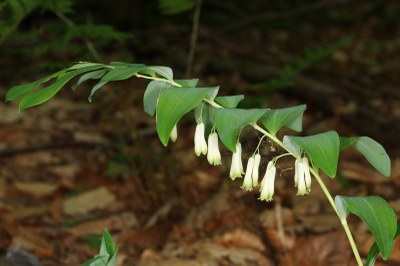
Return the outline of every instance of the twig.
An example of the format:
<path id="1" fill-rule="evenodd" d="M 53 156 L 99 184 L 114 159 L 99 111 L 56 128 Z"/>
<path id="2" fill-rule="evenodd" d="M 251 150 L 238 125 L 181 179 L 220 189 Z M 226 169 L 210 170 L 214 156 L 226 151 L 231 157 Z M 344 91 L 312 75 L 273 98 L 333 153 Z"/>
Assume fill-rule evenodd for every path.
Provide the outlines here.
<path id="1" fill-rule="evenodd" d="M 38 152 L 45 150 L 53 150 L 69 148 L 80 149 L 78 148 L 85 149 L 92 149 L 97 147 L 104 148 L 112 146 L 105 143 L 94 142 L 84 141 L 78 141 L 76 142 L 72 141 L 70 142 L 53 143 L 41 144 L 34 146 L 17 148 L 13 148 L 0 150 L 0 157 L 14 156 L 22 154 L 26 154 Z M 144 129 L 138 130 L 136 135 L 132 137 L 130 141 L 133 141 L 140 138 L 153 135 L 157 133 L 153 127 L 145 128 Z"/>
<path id="2" fill-rule="evenodd" d="M 196 0 L 196 5 L 194 13 L 193 23 L 191 37 L 190 43 L 190 47 L 187 60 L 185 76 L 187 78 L 189 78 L 192 72 L 192 67 L 194 59 L 197 41 L 200 15 L 201 8 L 202 4 L 202 0 Z"/>
<path id="3" fill-rule="evenodd" d="M 95 60 L 99 62 L 103 62 L 102 61 L 101 57 L 91 41 L 89 39 L 85 38 L 83 39 L 85 43 L 85 44 L 89 51 L 92 55 Z M 53 11 L 56 15 L 56 16 L 60 18 L 67 26 L 72 27 L 76 24 L 70 19 L 60 12 L 55 10 Z"/>
<path id="4" fill-rule="evenodd" d="M 26 147 L 0 150 L 0 157 L 14 156 L 22 154 L 26 154 L 38 152 L 45 150 L 65 149 L 66 148 L 78 148 L 91 149 L 95 147 L 97 147 L 102 144 L 92 142 L 67 142 L 63 143 L 56 143 L 42 144 L 35 146 Z"/>
<path id="5" fill-rule="evenodd" d="M 276 196 L 275 198 L 276 202 L 275 207 L 275 214 L 277 226 L 278 233 L 278 237 L 280 241 L 283 251 L 286 251 L 287 249 L 287 245 L 285 239 L 283 222 L 282 215 L 282 207 L 280 197 Z"/>

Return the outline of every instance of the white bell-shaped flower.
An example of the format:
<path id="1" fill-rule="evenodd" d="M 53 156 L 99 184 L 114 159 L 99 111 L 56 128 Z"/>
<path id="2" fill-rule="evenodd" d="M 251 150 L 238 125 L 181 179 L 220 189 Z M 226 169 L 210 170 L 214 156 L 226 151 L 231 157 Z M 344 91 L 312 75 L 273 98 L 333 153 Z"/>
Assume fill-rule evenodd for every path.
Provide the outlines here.
<path id="1" fill-rule="evenodd" d="M 204 154 L 203 155 L 207 154 L 207 143 L 204 136 L 205 127 L 203 122 L 197 124 L 195 132 L 194 141 L 195 148 L 195 152 L 197 156 L 200 156 L 200 154 Z"/>
<path id="2" fill-rule="evenodd" d="M 212 165 L 221 165 L 221 156 L 218 145 L 218 135 L 215 131 L 214 133 L 211 133 L 208 138 L 208 149 L 207 158 L 208 162 Z"/>
<path id="3" fill-rule="evenodd" d="M 295 169 L 294 184 L 296 188 L 298 186 L 299 176 L 298 166 L 300 161 L 301 160 L 296 158 L 295 163 Z"/>
<path id="4" fill-rule="evenodd" d="M 257 153 L 254 157 L 254 164 L 252 174 L 252 179 L 253 187 L 257 186 L 258 185 L 259 173 L 259 167 L 261 159 L 261 158 L 260 154 Z"/>
<path id="5" fill-rule="evenodd" d="M 296 184 L 296 176 L 297 178 L 297 187 L 298 189 L 296 195 L 304 195 L 308 194 L 308 191 L 306 185 L 304 167 L 302 158 L 301 160 L 300 158 L 297 165 L 295 165 L 295 186 Z"/>
<path id="6" fill-rule="evenodd" d="M 239 177 L 242 177 L 243 171 L 242 156 L 241 158 L 242 149 L 241 144 L 242 143 L 238 142 L 236 144 L 236 150 L 233 154 L 232 157 L 232 161 L 230 171 L 230 178 L 233 180 Z"/>
<path id="7" fill-rule="evenodd" d="M 261 183 L 260 189 L 261 193 L 259 199 L 265 201 L 270 201 L 273 199 L 274 191 L 274 184 L 276 172 L 276 168 L 273 162 L 271 161 L 270 161 L 267 166 L 266 172 L 263 179 Z"/>
<path id="8" fill-rule="evenodd" d="M 304 177 L 307 191 L 310 192 L 311 190 L 311 176 L 309 166 L 309 162 L 307 158 L 308 157 L 303 157 L 303 167 L 305 178 Z"/>
<path id="9" fill-rule="evenodd" d="M 252 190 L 253 186 L 253 182 L 252 177 L 254 166 L 255 159 L 253 155 L 250 159 L 249 157 L 248 163 L 247 161 L 246 171 L 242 188 L 246 190 Z"/>
<path id="10" fill-rule="evenodd" d="M 174 142 L 176 142 L 178 135 L 177 130 L 177 126 L 176 123 L 172 130 L 170 134 L 170 139 Z"/>

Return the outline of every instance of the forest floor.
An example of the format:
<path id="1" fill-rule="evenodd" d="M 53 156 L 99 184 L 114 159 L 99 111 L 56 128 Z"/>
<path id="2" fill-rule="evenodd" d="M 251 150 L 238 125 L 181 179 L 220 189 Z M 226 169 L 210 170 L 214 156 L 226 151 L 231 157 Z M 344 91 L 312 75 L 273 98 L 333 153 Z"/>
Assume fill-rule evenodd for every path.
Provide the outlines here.
<path id="1" fill-rule="evenodd" d="M 230 153 L 220 145 L 223 155 L 221 168 L 210 166 L 205 157 L 197 158 L 193 150 L 194 120 L 189 116 L 180 123 L 178 141 L 164 148 L 158 139 L 155 129 L 155 119 L 144 113 L 142 103 L 145 81 L 133 79 L 106 86 L 90 105 L 86 100 L 88 86 L 73 92 L 66 90 L 44 105 L 18 113 L 17 103 L 0 103 L 0 251 L 6 252 L 8 247 L 17 247 L 36 255 L 44 265 L 79 265 L 98 252 L 99 238 L 104 228 L 108 229 L 120 248 L 116 265 L 164 266 L 227 265 L 355 265 L 355 261 L 340 223 L 318 184 L 314 181 L 310 196 L 297 196 L 293 183 L 293 161 L 286 161 L 278 166 L 274 202 L 258 202 L 259 190 L 247 192 L 241 189 L 241 180 L 231 181 L 229 177 Z M 356 196 L 379 195 L 387 199 L 399 215 L 400 208 L 400 146 L 398 141 L 400 118 L 399 69 L 400 35 L 394 34 L 400 27 L 387 31 L 373 16 L 362 24 L 342 25 L 327 24 L 319 28 L 311 23 L 295 29 L 267 31 L 247 25 L 244 30 L 226 29 L 219 31 L 201 26 L 192 77 L 199 77 L 201 86 L 221 85 L 220 92 L 225 95 L 242 93 L 249 99 L 248 106 L 279 108 L 306 103 L 308 107 L 304 115 L 304 135 L 336 129 L 341 136 L 369 135 L 383 144 L 392 160 L 391 178 L 385 178 L 375 171 L 361 155 L 351 148 L 342 153 L 339 164 L 341 179 L 322 176 L 332 195 L 349 195 Z M 167 27 L 153 36 L 144 32 L 136 33 L 149 43 L 135 50 L 138 63 L 164 65 L 178 69 L 174 76 L 182 78 L 188 41 L 177 28 Z M 294 87 L 271 91 L 266 98 L 261 82 L 277 76 L 283 67 L 303 56 L 302 49 L 313 40 L 327 45 L 349 35 L 354 36 L 351 43 L 333 51 L 330 57 L 293 76 Z M 364 259 L 374 240 L 367 228 L 358 218 L 350 216 L 349 223 Z M 376 265 L 400 265 L 400 241 L 396 241 L 394 252 L 386 263 L 379 259 Z M 255 148 L 256 143 L 249 141 L 245 145 L 245 154 Z M 264 142 L 265 154 L 274 154 L 274 147 Z M 121 60 L 116 51 L 105 60 Z M 257 135 L 250 130 L 244 132 L 251 139 L 257 139 Z M 297 133 L 286 130 L 279 135 Z"/>

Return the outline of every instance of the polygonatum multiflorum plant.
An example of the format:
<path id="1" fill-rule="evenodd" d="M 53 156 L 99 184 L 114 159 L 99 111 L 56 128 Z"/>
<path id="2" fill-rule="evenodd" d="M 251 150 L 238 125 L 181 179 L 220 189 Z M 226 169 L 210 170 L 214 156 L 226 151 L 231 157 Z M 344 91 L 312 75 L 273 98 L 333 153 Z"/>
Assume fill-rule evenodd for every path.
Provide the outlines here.
<path id="1" fill-rule="evenodd" d="M 339 155 L 340 151 L 352 146 L 361 153 L 376 170 L 386 177 L 390 176 L 390 160 L 385 150 L 379 143 L 368 137 L 340 137 L 334 130 L 310 136 L 284 136 L 282 140 L 277 137 L 277 132 L 284 127 L 300 132 L 302 128 L 302 119 L 306 106 L 302 105 L 281 109 L 257 108 L 245 109 L 237 107 L 244 95 L 218 96 L 219 87 L 196 87 L 198 79 L 184 80 L 174 79 L 172 70 L 167 67 L 117 62 L 106 64 L 80 62 L 34 82 L 16 86 L 10 89 L 5 97 L 7 101 L 20 100 L 19 111 L 48 102 L 63 86 L 73 79 L 80 76 L 76 84 L 72 87 L 73 91 L 86 80 L 99 80 L 92 89 L 89 98 L 90 103 L 94 94 L 108 82 L 124 80 L 133 77 L 150 79 L 144 94 L 144 112 L 155 117 L 158 136 L 163 145 L 167 146 L 170 140 L 177 141 L 179 122 L 184 115 L 194 110 L 196 126 L 194 141 L 194 150 L 197 156 L 206 155 L 209 163 L 215 166 L 221 164 L 220 141 L 233 154 L 229 176 L 232 180 L 243 178 L 242 188 L 246 190 L 258 189 L 260 193 L 259 197 L 260 201 L 271 201 L 274 197 L 274 183 L 276 176 L 276 162 L 286 155 L 294 158 L 294 184 L 297 188 L 297 195 L 303 196 L 310 193 L 312 180 L 315 179 L 320 186 L 343 226 L 358 264 L 363 265 L 362 261 L 346 220 L 349 213 L 356 215 L 366 223 L 376 240 L 370 251 L 366 260 L 366 265 L 373 265 L 379 253 L 386 261 L 394 246 L 393 241 L 398 235 L 396 214 L 389 204 L 380 196 L 352 197 L 337 195 L 334 200 L 320 175 L 321 171 L 331 178 L 336 176 Z M 243 128 L 249 126 L 261 134 L 260 140 L 244 169 L 242 161 L 242 147 L 239 141 Z M 260 145 L 265 137 L 282 148 L 285 152 L 268 161 L 265 174 L 259 178 L 259 166 L 261 161 L 266 160 L 260 152 Z"/>

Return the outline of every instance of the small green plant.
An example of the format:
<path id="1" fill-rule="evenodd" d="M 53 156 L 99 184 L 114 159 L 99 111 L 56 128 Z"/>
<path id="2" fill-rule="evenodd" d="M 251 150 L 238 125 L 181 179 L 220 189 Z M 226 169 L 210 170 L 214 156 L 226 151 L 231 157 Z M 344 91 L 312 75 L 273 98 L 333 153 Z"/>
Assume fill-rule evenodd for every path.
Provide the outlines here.
<path id="1" fill-rule="evenodd" d="M 95 60 L 101 61 L 101 54 L 97 49 L 101 50 L 106 44 L 115 43 L 123 43 L 132 37 L 127 34 L 114 29 L 111 25 L 96 23 L 87 18 L 85 22 L 76 23 L 67 16 L 75 15 L 74 4 L 75 0 L 21 0 L 17 1 L 13 0 L 5 0 L 0 5 L 0 44 L 8 40 L 15 43 L 23 43 L 17 49 L 10 47 L 7 51 L 17 54 L 26 54 L 39 56 L 52 54 L 57 55 L 65 53 L 64 47 L 68 47 L 68 53 L 82 54 L 87 50 Z M 42 31 L 46 32 L 46 40 L 43 44 L 43 35 L 38 34 L 37 25 L 37 21 L 23 30 L 18 30 L 20 24 L 28 15 L 38 13 L 35 17 L 46 17 L 42 15 L 50 13 L 54 17 L 41 25 Z M 40 43 L 40 45 L 26 45 L 26 43 Z M 82 42 L 85 44 L 83 47 Z"/>
<path id="2" fill-rule="evenodd" d="M 112 238 L 107 229 L 105 229 L 102 236 L 99 254 L 95 255 L 94 257 L 83 264 L 83 266 L 112 266 L 115 264 L 115 260 L 117 255 L 118 249 L 115 244 Z"/>
<path id="3" fill-rule="evenodd" d="M 347 223 L 347 217 L 349 213 L 356 215 L 367 224 L 376 241 L 367 258 L 367 264 L 372 266 L 379 252 L 386 261 L 394 247 L 393 240 L 397 235 L 397 217 L 391 206 L 380 196 L 352 197 L 337 195 L 334 200 L 319 173 L 323 172 L 332 179 L 336 176 L 340 151 L 352 146 L 361 153 L 375 169 L 385 176 L 390 176 L 391 164 L 385 149 L 377 142 L 367 136 L 353 137 L 340 137 L 335 130 L 309 136 L 284 136 L 282 140 L 277 137 L 277 132 L 284 127 L 300 132 L 302 128 L 302 120 L 306 106 L 302 105 L 280 109 L 258 108 L 243 109 L 237 107 L 244 95 L 218 96 L 219 87 L 196 87 L 198 79 L 182 80 L 174 80 L 172 70 L 167 67 L 117 62 L 106 64 L 80 62 L 34 82 L 17 86 L 10 89 L 5 97 L 7 101 L 20 100 L 19 107 L 20 111 L 47 102 L 65 85 L 74 78 L 80 76 L 77 83 L 71 88 L 75 89 L 84 82 L 91 79 L 99 81 L 92 89 L 89 98 L 90 103 L 93 97 L 106 83 L 136 77 L 151 80 L 144 93 L 144 111 L 148 114 L 156 117 L 158 137 L 166 147 L 171 139 L 174 143 L 178 136 L 178 123 L 184 115 L 194 110 L 194 118 L 197 124 L 194 139 L 196 156 L 206 155 L 210 165 L 220 165 L 222 160 L 218 145 L 220 140 L 232 153 L 232 161 L 229 175 L 232 180 L 244 177 L 242 188 L 246 190 L 259 189 L 260 193 L 259 199 L 263 201 L 272 201 L 274 194 L 274 184 L 276 176 L 276 163 L 283 157 L 291 156 L 294 160 L 294 185 L 297 189 L 297 195 L 302 196 L 311 193 L 311 183 L 313 178 L 317 181 L 338 217 L 347 236 L 358 265 L 364 265 Z M 262 135 L 244 170 L 242 160 L 241 135 L 245 126 L 250 126 Z M 261 158 L 260 149 L 263 139 L 268 139 L 281 147 L 285 151 L 269 161 L 265 173 L 260 182 L 259 169 Z M 107 256 L 107 262 L 116 255 L 115 249 L 113 244 L 106 245 L 111 238 L 107 235 L 99 256 Z M 41 84 L 51 84 L 41 89 Z"/>

